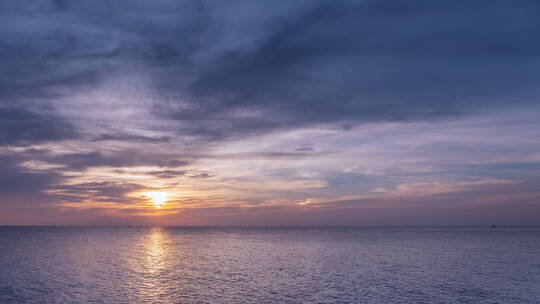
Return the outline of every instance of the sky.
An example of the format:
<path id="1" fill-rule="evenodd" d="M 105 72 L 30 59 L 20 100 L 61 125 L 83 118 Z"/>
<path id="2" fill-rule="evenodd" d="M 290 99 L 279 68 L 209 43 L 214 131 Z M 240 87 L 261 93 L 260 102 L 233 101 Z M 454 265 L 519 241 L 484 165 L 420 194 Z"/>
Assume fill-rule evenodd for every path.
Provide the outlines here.
<path id="1" fill-rule="evenodd" d="M 318 1 L 230 1 L 130 0 L 32 1 L 2 0 L 0 4 L 0 225 L 140 225 L 311 226 L 540 225 L 540 4 L 536 1 L 409 1 Z"/>

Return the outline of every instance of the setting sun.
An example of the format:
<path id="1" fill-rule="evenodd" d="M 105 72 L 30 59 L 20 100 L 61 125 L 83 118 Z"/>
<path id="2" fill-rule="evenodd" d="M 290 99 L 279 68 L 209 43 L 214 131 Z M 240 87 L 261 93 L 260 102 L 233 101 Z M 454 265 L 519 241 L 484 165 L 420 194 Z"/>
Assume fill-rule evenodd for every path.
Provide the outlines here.
<path id="1" fill-rule="evenodd" d="M 146 197 L 150 198 L 150 200 L 155 206 L 159 207 L 164 204 L 167 200 L 168 196 L 168 193 L 162 192 L 145 192 L 143 193 Z"/>

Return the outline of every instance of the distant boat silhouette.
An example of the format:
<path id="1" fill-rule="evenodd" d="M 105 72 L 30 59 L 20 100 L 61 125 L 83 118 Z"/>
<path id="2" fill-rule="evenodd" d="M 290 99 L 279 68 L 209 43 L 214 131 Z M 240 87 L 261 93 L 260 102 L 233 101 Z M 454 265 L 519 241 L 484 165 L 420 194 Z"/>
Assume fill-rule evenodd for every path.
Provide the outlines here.
<path id="1" fill-rule="evenodd" d="M 489 227 L 493 228 L 496 228 L 496 225 L 492 225 Z"/>

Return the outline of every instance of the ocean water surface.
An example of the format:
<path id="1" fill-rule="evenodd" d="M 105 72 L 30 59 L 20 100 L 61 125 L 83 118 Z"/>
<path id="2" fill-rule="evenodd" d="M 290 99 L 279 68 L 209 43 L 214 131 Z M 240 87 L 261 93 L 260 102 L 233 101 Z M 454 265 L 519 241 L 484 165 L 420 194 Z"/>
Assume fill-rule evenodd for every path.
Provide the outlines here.
<path id="1" fill-rule="evenodd" d="M 94 228 L 72 227 L 0 227 L 0 303 L 115 303 L 408 303 L 540 303 L 540 229 L 536 228 L 210 228 L 126 227 Z"/>

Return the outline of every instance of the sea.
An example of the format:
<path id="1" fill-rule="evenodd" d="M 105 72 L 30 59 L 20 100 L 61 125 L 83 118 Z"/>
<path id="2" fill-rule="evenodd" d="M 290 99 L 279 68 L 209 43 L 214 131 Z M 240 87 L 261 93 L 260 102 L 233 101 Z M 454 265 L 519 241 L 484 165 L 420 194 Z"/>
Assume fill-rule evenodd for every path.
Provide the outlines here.
<path id="1" fill-rule="evenodd" d="M 540 303 L 540 228 L 473 227 L 469 228 L 436 227 L 350 228 L 234 228 L 212 227 L 0 227 L 0 304 L 93 303 L 341 303 L 427 303 L 472 303 L 477 304 Z"/>

